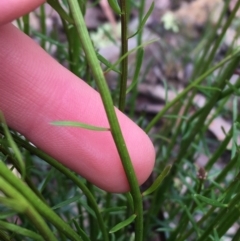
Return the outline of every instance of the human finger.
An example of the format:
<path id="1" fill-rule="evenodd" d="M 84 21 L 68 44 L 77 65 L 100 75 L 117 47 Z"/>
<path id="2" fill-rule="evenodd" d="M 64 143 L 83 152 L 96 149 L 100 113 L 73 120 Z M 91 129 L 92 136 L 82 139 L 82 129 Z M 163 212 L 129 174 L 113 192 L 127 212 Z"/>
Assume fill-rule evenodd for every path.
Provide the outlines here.
<path id="1" fill-rule="evenodd" d="M 36 8 L 45 2 L 45 0 L 20 0 L 22 1 L 16 0 L 1 0 L 0 3 L 0 25 L 2 25 L 12 21 L 15 19 L 20 17 L 28 13 Z"/>
<path id="2" fill-rule="evenodd" d="M 101 132 L 92 131 L 79 128 L 54 126 L 50 124 L 53 121 L 66 120 L 77 121 L 96 126 L 109 127 L 109 125 L 100 96 L 96 91 L 59 64 L 46 53 L 35 43 L 27 36 L 11 25 L 5 25 L 0 28 L 1 37 L 0 40 L 0 46 L 6 46 L 0 50 L 0 64 L 1 68 L 0 83 L 0 108 L 3 112 L 9 126 L 26 136 L 32 143 L 52 156 L 68 167 L 81 175 L 94 184 L 103 189 L 112 192 L 125 192 L 129 190 L 129 186 L 113 139 L 109 131 Z M 149 176 L 153 168 L 155 156 L 153 145 L 147 135 L 134 123 L 120 111 L 116 110 L 117 115 L 131 158 L 137 177 L 139 184 L 142 184 Z"/>

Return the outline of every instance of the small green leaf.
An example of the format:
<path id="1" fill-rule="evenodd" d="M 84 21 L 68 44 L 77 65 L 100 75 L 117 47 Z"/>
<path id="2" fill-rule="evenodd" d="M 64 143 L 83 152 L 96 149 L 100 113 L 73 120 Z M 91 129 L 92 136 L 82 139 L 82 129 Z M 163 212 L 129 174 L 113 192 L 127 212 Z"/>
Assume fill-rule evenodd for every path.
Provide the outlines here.
<path id="1" fill-rule="evenodd" d="M 238 96 L 240 95 L 240 90 L 234 85 L 233 85 L 228 81 L 226 81 L 226 83 L 229 87 L 229 88 L 233 90 L 234 94 Z"/>
<path id="2" fill-rule="evenodd" d="M 58 1 L 51 0 L 47 0 L 48 3 L 60 16 L 62 18 L 68 22 L 73 24 L 74 22 L 72 18 L 70 17 L 69 16 L 62 7 L 59 3 Z"/>
<path id="3" fill-rule="evenodd" d="M 65 126 L 74 127 L 78 127 L 90 130 L 99 131 L 109 131 L 110 129 L 111 128 L 100 127 L 94 126 L 79 122 L 69 121 L 55 121 L 50 123 L 57 126 Z"/>
<path id="4" fill-rule="evenodd" d="M 100 211 L 103 213 L 121 212 L 126 210 L 127 208 L 127 206 L 118 206 L 120 207 L 116 207 L 106 208 Z"/>
<path id="5" fill-rule="evenodd" d="M 206 203 L 212 205 L 210 206 L 219 207 L 224 207 L 224 208 L 228 207 L 228 204 L 224 204 L 212 199 L 206 198 L 206 197 L 199 194 L 194 194 L 193 197 L 198 199 Z"/>
<path id="6" fill-rule="evenodd" d="M 133 198 L 130 192 L 129 192 L 125 193 L 125 195 L 127 200 L 128 206 L 132 212 L 133 210 L 134 212 L 134 205 Z"/>
<path id="7" fill-rule="evenodd" d="M 120 8 L 117 0 L 108 0 L 108 2 L 113 11 L 117 14 L 121 14 L 121 9 Z"/>
<path id="8" fill-rule="evenodd" d="M 121 61 L 132 53 L 139 49 L 144 47 L 152 43 L 157 41 L 157 39 L 153 39 L 153 40 L 148 41 L 132 49 L 122 56 L 113 64 L 111 68 L 108 68 L 105 72 L 104 70 L 104 74 L 105 74 L 112 70 L 112 68 L 116 66 L 120 63 L 121 63 Z"/>
<path id="9" fill-rule="evenodd" d="M 136 71 L 135 71 L 132 83 L 131 84 L 127 89 L 126 92 L 126 94 L 130 92 L 134 87 L 137 84 L 140 71 L 142 64 L 142 62 L 144 54 L 144 49 L 142 48 L 140 48 L 137 53 Z"/>
<path id="10" fill-rule="evenodd" d="M 188 120 L 188 117 L 186 116 L 172 115 L 164 115 L 163 118 L 176 119 Z"/>
<path id="11" fill-rule="evenodd" d="M 168 174 L 172 166 L 173 165 L 167 165 L 162 172 L 156 179 L 154 182 L 147 190 L 142 193 L 142 196 L 145 196 L 150 194 L 156 190 L 161 184 L 162 182 Z"/>
<path id="12" fill-rule="evenodd" d="M 100 62 L 104 63 L 103 64 L 109 68 L 110 68 L 115 72 L 121 74 L 121 71 L 119 70 L 114 66 L 106 59 L 101 55 L 100 54 L 96 52 L 96 54 Z"/>
<path id="13" fill-rule="evenodd" d="M 216 228 L 213 229 L 214 233 L 214 239 L 212 240 L 216 241 L 220 241 L 220 239 L 217 231 Z"/>
<path id="14" fill-rule="evenodd" d="M 130 216 L 130 217 L 114 226 L 109 232 L 109 233 L 113 233 L 119 230 L 133 222 L 134 220 L 137 216 L 138 215 L 134 214 Z"/>
<path id="15" fill-rule="evenodd" d="M 64 201 L 52 207 L 52 210 L 56 210 L 57 209 L 68 205 L 72 203 L 80 200 L 81 196 L 80 195 L 76 195 L 78 196 L 75 196 Z"/>
<path id="16" fill-rule="evenodd" d="M 74 220 L 72 220 L 77 230 L 81 237 L 82 237 L 83 241 L 91 241 L 87 235 L 84 231 L 80 226 L 77 221 L 73 219 Z"/>
<path id="17" fill-rule="evenodd" d="M 7 219 L 5 218 L 11 217 L 17 214 L 16 212 L 11 210 L 12 211 L 2 212 L 0 214 L 0 220 L 3 219 Z"/>
<path id="18" fill-rule="evenodd" d="M 44 241 L 44 239 L 38 234 L 32 231 L 22 227 L 18 225 L 13 224 L 8 222 L 0 221 L 0 226 L 2 230 L 5 230 L 14 232 L 14 234 L 23 235 L 24 237 L 28 237 L 32 239 L 32 240 L 39 241 Z"/>
<path id="19" fill-rule="evenodd" d="M 151 14 L 154 8 L 154 3 L 153 1 L 149 9 L 146 14 L 142 20 L 138 29 L 135 33 L 128 37 L 128 39 L 132 38 L 133 37 L 139 33 L 144 27 L 145 24 L 147 20 Z"/>
<path id="20" fill-rule="evenodd" d="M 221 92 L 220 91 L 222 90 L 216 87 L 211 87 L 207 86 L 195 85 L 196 88 L 202 90 L 200 89 L 204 90 L 217 91 Z"/>

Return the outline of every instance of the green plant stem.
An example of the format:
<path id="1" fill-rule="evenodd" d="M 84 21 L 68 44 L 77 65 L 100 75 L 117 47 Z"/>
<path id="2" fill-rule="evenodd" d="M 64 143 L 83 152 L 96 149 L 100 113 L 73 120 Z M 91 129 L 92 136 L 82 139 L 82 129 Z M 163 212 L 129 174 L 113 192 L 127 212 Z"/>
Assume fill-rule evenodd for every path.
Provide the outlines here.
<path id="1" fill-rule="evenodd" d="M 199 74 L 207 70 L 210 65 L 212 62 L 218 48 L 222 40 L 229 25 L 232 21 L 232 18 L 228 18 L 228 20 L 224 26 L 220 36 L 216 38 L 217 34 L 217 32 L 219 29 L 225 16 L 226 12 L 229 7 L 229 0 L 225 2 L 225 4 L 224 8 L 210 37 L 208 41 L 207 40 L 207 45 L 205 46 L 204 51 L 200 59 L 195 68 L 195 72 L 193 74 L 193 78 Z M 211 47 L 212 43 L 213 43 L 215 42 L 215 43 L 212 49 Z M 231 13 L 231 16 L 233 16 L 236 14 L 235 13 Z M 209 50 L 209 49 L 211 49 L 210 53 Z"/>
<path id="2" fill-rule="evenodd" d="M 217 223 L 221 221 L 223 219 L 225 219 L 225 214 L 227 211 L 227 214 L 230 210 L 230 208 L 235 208 L 235 206 L 239 197 L 240 193 L 238 193 L 230 202 L 228 206 L 228 208 L 225 208 L 220 211 L 217 217 L 211 222 L 212 228 L 213 230 L 213 227 L 216 227 Z M 197 225 L 200 226 L 209 218 L 210 218 L 216 208 L 217 207 L 211 207 L 209 211 L 197 222 Z M 187 233 L 182 236 L 176 241 L 185 241 L 194 231 L 194 229 L 192 227 Z M 237 175 L 237 176 L 229 186 L 226 190 L 226 192 L 229 192 L 234 185 L 238 185 L 240 174 Z M 204 192 L 204 195 L 207 195 L 208 192 Z M 225 171 L 226 167 L 223 171 L 224 171 L 225 174 L 229 172 L 226 172 Z M 220 181 L 217 176 L 216 181 Z M 211 232 L 211 228 L 209 228 L 208 231 Z M 237 155 L 234 159 L 236 160 L 237 159 Z M 232 160 L 231 163 L 234 163 L 234 160 Z M 211 187 L 208 189 L 212 190 Z M 224 217 L 224 218 L 220 218 L 223 217 Z M 227 170 L 229 171 L 229 169 Z M 223 215 L 222 213 L 223 211 Z M 204 235 L 206 235 L 205 233 Z M 202 239 L 202 236 L 201 237 Z"/>
<path id="3" fill-rule="evenodd" d="M 192 129 L 190 134 L 183 140 L 180 147 L 180 151 L 177 158 L 178 163 L 188 152 L 186 152 L 186 151 L 190 145 L 190 144 L 194 139 L 196 135 L 199 131 L 199 127 L 204 125 L 204 123 L 208 115 L 212 109 L 215 105 L 218 98 L 220 94 L 220 92 L 216 92 L 204 107 L 204 111 L 203 112 L 196 123 Z M 239 57 L 235 59 L 234 59 L 226 68 L 224 72 L 221 76 L 217 82 L 216 87 L 217 87 L 222 90 L 225 86 L 225 80 L 230 78 L 233 72 L 237 66 L 239 61 Z"/>
<path id="4" fill-rule="evenodd" d="M 233 241 L 239 241 L 240 239 L 240 227 L 237 232 L 235 234 L 232 240 Z"/>
<path id="5" fill-rule="evenodd" d="M 218 212 L 217 216 L 214 219 L 211 223 L 208 223 L 208 225 L 205 230 L 205 231 L 197 241 L 205 241 L 210 239 L 207 239 L 212 232 L 215 226 L 219 225 L 218 223 L 221 221 L 222 224 L 224 220 L 226 223 L 227 214 L 231 213 L 230 212 L 230 208 L 236 212 L 237 212 L 237 219 L 239 216 L 239 211 L 235 208 L 235 204 L 236 206 L 239 202 L 240 194 L 239 192 L 231 201 L 229 204 L 229 208 L 225 208 Z"/>
<path id="6" fill-rule="evenodd" d="M 29 17 L 29 14 L 27 14 L 23 16 L 23 21 L 24 25 L 23 26 L 23 30 L 26 35 L 29 35 L 30 33 Z"/>
<path id="7" fill-rule="evenodd" d="M 227 134 L 225 138 L 221 143 L 217 149 L 211 157 L 207 163 L 205 167 L 205 168 L 207 171 L 211 169 L 213 165 L 224 152 L 225 151 L 228 144 L 232 137 L 233 132 L 233 128 L 231 128 L 229 132 Z"/>
<path id="8" fill-rule="evenodd" d="M 231 96 L 229 95 L 234 94 L 234 90 L 233 88 L 229 88 L 225 90 L 221 92 L 221 93 L 217 101 L 219 101 L 227 97 L 227 96 Z M 189 124 L 190 123 L 197 117 L 202 113 L 203 109 L 202 107 L 201 109 L 197 110 L 188 120 Z M 234 88 L 239 89 L 240 87 L 240 79 L 237 79 L 239 80 L 235 83 Z"/>
<path id="9" fill-rule="evenodd" d="M 127 38 L 128 30 L 128 24 L 127 5 L 126 6 L 127 2 L 126 0 L 120 0 L 121 16 L 121 56 L 124 56 L 128 51 L 128 36 Z M 122 60 L 121 65 L 121 73 L 120 88 L 119 105 L 119 109 L 122 111 L 124 111 L 125 107 L 126 91 L 127 87 L 128 69 L 128 56 L 127 56 Z"/>
<path id="10" fill-rule="evenodd" d="M 135 109 L 136 100 L 138 93 L 138 81 L 137 83 L 134 87 L 132 92 L 131 103 L 130 116 L 133 116 L 133 113 Z M 138 28 L 140 28 L 142 20 L 144 15 L 145 3 L 146 2 L 145 0 L 141 0 L 139 8 L 138 19 Z M 136 79 L 139 78 L 139 74 L 138 67 L 141 67 L 142 63 L 138 63 L 139 59 L 140 60 L 139 56 L 141 56 L 142 49 L 138 49 L 137 51 L 136 58 L 136 67 L 134 73 L 134 78 L 132 79 Z M 140 46 L 142 43 L 142 32 L 144 31 L 140 31 L 137 36 L 137 46 Z M 143 54 L 144 56 L 144 53 Z"/>
<path id="11" fill-rule="evenodd" d="M 37 197 L 23 182 L 19 181 L 19 179 L 13 175 L 11 171 L 5 166 L 3 162 L 0 161 L 0 176 L 1 176 L 21 194 L 33 207 L 36 211 L 50 221 L 55 227 L 66 235 L 66 236 L 75 241 L 82 241 L 82 240 L 72 228 L 66 223 L 50 208 Z"/>
<path id="12" fill-rule="evenodd" d="M 93 241 L 97 241 L 97 234 L 98 226 L 96 220 L 96 218 L 91 215 L 93 214 L 88 213 L 89 226 L 90 232 L 90 240 Z M 95 199 L 94 194 L 94 188 L 92 184 L 88 182 L 87 181 L 87 186 L 89 190 Z M 92 207 L 92 203 L 91 203 L 88 198 L 88 200 L 87 201 L 90 208 L 94 209 L 94 207 Z"/>
<path id="13" fill-rule="evenodd" d="M 20 193 L 9 183 L 5 179 L 0 177 L 0 190 L 2 190 L 4 194 L 12 199 L 17 201 L 18 203 L 17 211 L 21 209 L 21 213 L 22 211 L 31 221 L 39 231 L 43 237 L 45 241 L 57 241 L 57 240 L 43 219 L 35 209 L 32 205 L 32 204 L 27 201 Z M 2 161 L 0 161 L 0 166 L 3 167 L 4 165 Z"/>
<path id="14" fill-rule="evenodd" d="M 90 39 L 86 25 L 78 4 L 76 0 L 72 1 L 68 0 L 69 5 L 73 16 L 81 43 L 90 67 L 92 71 L 98 87 L 109 122 L 112 135 L 114 140 L 120 157 L 128 180 L 133 198 L 134 202 L 134 211 L 137 216 L 135 220 L 135 227 L 136 241 L 142 241 L 143 222 L 142 199 L 138 183 L 131 161 L 120 127 L 119 124 L 108 87 L 98 60 Z M 123 92 L 126 93 L 126 90 Z"/>
<path id="15" fill-rule="evenodd" d="M 46 20 L 45 10 L 45 6 L 44 4 L 40 6 L 40 11 L 41 17 L 40 17 L 41 33 L 44 35 L 46 35 L 46 25 L 45 18 Z M 46 40 L 45 38 L 41 38 L 41 46 L 44 50 L 46 47 Z"/>
<path id="16" fill-rule="evenodd" d="M 227 57 L 219 63 L 210 69 L 209 70 L 194 81 L 188 86 L 180 93 L 170 102 L 166 104 L 166 105 L 153 119 L 148 125 L 145 129 L 145 132 L 148 133 L 151 129 L 160 119 L 166 112 L 168 110 L 175 104 L 179 101 L 186 96 L 186 95 L 191 89 L 195 88 L 195 86 L 199 84 L 209 75 L 215 70 L 219 68 L 229 61 L 233 58 L 236 58 L 239 54 L 239 49 Z"/>
<path id="17" fill-rule="evenodd" d="M 207 46 L 205 46 L 204 51 L 199 62 L 195 68 L 196 71 L 193 75 L 193 77 L 202 72 L 206 71 L 212 62 L 217 50 L 218 50 L 220 44 L 235 15 L 237 10 L 239 7 L 238 3 L 236 5 L 230 16 L 224 26 L 222 31 L 220 35 L 216 40 L 209 54 L 208 53 L 208 52 L 211 47 L 213 41 L 214 43 L 215 37 L 216 39 L 217 32 L 221 24 L 229 5 L 229 0 L 225 2 L 225 4 L 224 8 L 218 21 L 211 36 L 209 41 L 207 42 Z M 187 113 L 192 103 L 192 101 L 195 95 L 196 95 L 197 89 L 194 89 L 190 97 L 185 113 Z"/>
<path id="18" fill-rule="evenodd" d="M 42 151 L 36 148 L 25 141 L 19 138 L 20 137 L 13 136 L 14 140 L 29 151 L 31 153 L 37 156 L 48 163 L 62 173 L 68 178 L 73 181 L 73 183 L 79 187 L 85 195 L 91 204 L 91 206 L 93 209 L 95 213 L 98 220 L 98 223 L 102 232 L 102 233 L 104 240 L 108 241 L 108 233 L 104 224 L 104 222 L 99 210 L 98 206 L 94 197 L 90 191 L 88 189 L 80 180 L 75 174 L 51 157 Z M 1 130 L 0 133 L 2 132 Z"/>
<path id="19" fill-rule="evenodd" d="M 179 137 L 180 132 L 182 128 L 182 125 L 184 121 L 184 119 L 180 119 L 175 126 L 174 125 L 177 122 L 172 121 L 172 124 L 169 124 L 170 129 L 169 131 L 167 127 L 164 131 L 165 131 L 165 134 L 167 130 L 169 133 L 173 133 L 173 134 L 170 141 L 169 145 L 168 145 L 166 154 L 164 159 L 164 163 L 168 163 L 167 162 L 169 159 L 173 149 L 177 142 L 177 138 Z M 189 106 L 185 107 L 185 106 L 183 107 L 183 102 L 182 104 L 180 100 L 179 103 L 175 105 L 173 110 L 172 111 L 173 114 L 176 110 L 178 115 L 182 110 L 182 108 L 184 108 L 184 114 L 186 114 L 186 111 L 188 107 Z M 175 127 L 173 128 L 172 128 L 173 126 Z M 189 101 L 188 104 L 190 103 Z"/>
<path id="20" fill-rule="evenodd" d="M 3 241 L 12 241 L 10 238 L 4 231 L 0 230 L 0 240 Z"/>
<path id="21" fill-rule="evenodd" d="M 221 237 L 234 225 L 235 221 L 236 223 L 239 219 L 240 212 L 239 209 L 239 205 L 235 205 L 235 207 L 229 212 L 224 216 L 224 219 L 220 220 L 220 222 L 217 229 L 217 234 L 218 232 L 220 238 Z"/>
<path id="22" fill-rule="evenodd" d="M 176 236 L 180 234 L 180 236 L 179 238 L 180 240 L 183 234 L 182 230 L 186 230 L 187 229 L 188 221 L 189 223 L 189 218 L 187 214 L 185 213 L 187 212 L 185 212 L 179 222 L 179 224 L 177 228 L 174 232 L 169 239 L 169 241 L 172 240 L 176 240 Z M 191 205 L 191 207 L 189 213 L 192 214 L 193 214 L 194 211 L 197 206 L 196 202 L 193 201 Z M 203 180 L 200 179 L 199 181 L 198 188 L 196 193 L 199 194 L 200 194 L 203 184 Z"/>
<path id="23" fill-rule="evenodd" d="M 46 201 L 42 195 L 36 187 L 32 182 L 30 178 L 26 175 L 25 180 L 24 180 L 33 191 L 42 201 L 46 203 Z M 11 153 L 10 153 L 0 145 L 0 150 L 4 155 L 8 156 L 9 161 L 12 163 L 13 163 L 14 167 L 18 170 L 19 173 L 21 173 L 21 169 L 18 164 L 17 161 L 15 161 L 11 155 Z M 1 144 L 1 140 L 0 142 Z"/>

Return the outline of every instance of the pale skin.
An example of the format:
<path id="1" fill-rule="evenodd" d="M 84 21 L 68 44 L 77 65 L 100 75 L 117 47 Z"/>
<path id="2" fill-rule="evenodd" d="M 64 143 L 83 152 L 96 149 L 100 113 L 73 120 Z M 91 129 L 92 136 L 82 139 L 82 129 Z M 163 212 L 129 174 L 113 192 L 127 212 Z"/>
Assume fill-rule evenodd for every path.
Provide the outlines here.
<path id="1" fill-rule="evenodd" d="M 0 109 L 3 113 L 9 126 L 26 136 L 35 145 L 53 157 L 97 186 L 109 192 L 124 192 L 129 191 L 129 186 L 116 148 L 110 132 L 98 132 L 79 128 L 54 126 L 50 124 L 52 121 L 63 120 L 77 121 L 101 127 L 109 127 L 101 99 L 98 93 L 84 82 L 58 63 L 26 35 L 9 23 L 11 21 L 33 10 L 45 2 L 42 0 L 0 0 Z M 116 109 L 117 115 L 130 156 L 140 185 L 148 178 L 153 169 L 155 158 L 154 148 L 148 136 L 126 116 Z"/>

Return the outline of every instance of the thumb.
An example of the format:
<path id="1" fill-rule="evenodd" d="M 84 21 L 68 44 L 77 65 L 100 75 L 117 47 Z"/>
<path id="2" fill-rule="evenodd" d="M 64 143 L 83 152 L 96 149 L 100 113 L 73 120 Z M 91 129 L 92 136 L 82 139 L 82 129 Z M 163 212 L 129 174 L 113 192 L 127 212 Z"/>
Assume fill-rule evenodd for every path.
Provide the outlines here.
<path id="1" fill-rule="evenodd" d="M 81 122 L 96 126 L 109 127 L 109 125 L 101 99 L 98 93 L 84 82 L 60 65 L 48 55 L 28 37 L 11 25 L 0 26 L 0 46 L 4 46 L 0 51 L 0 64 L 2 71 L 0 78 L 0 110 L 2 110 L 9 126 L 26 136 L 30 141 L 66 166 L 78 173 L 97 186 L 107 191 L 114 192 L 125 192 L 129 190 L 128 182 L 112 136 L 110 132 L 98 132 L 79 128 L 54 126 L 50 124 L 53 121 L 65 120 Z M 116 109 L 116 112 L 131 159 L 140 185 L 148 178 L 153 168 L 155 155 L 153 146 L 147 135 L 125 115 Z"/>

